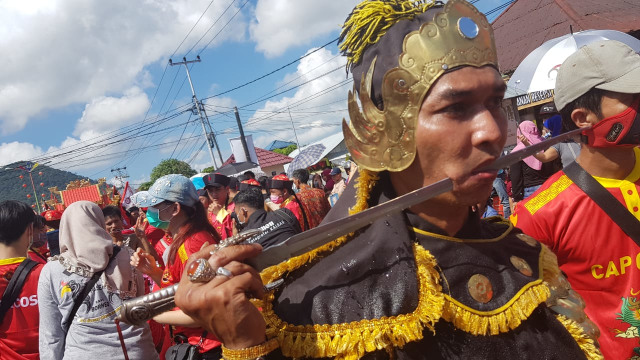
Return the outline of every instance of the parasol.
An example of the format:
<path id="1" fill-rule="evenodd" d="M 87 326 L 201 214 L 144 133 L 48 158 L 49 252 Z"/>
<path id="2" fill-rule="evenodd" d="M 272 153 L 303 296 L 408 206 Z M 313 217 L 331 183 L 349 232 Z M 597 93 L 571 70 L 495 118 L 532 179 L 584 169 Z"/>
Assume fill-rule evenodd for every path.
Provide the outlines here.
<path id="1" fill-rule="evenodd" d="M 548 102 L 553 95 L 551 91 L 555 88 L 555 83 L 557 72 L 561 64 L 572 54 L 582 47 L 592 42 L 602 40 L 616 40 L 627 44 L 637 52 L 640 52 L 640 40 L 622 32 L 611 30 L 588 30 L 570 34 L 549 40 L 533 51 L 522 61 L 513 74 L 507 84 L 507 92 L 504 98 L 518 97 L 518 107 L 532 106 L 544 102 Z"/>
<path id="2" fill-rule="evenodd" d="M 323 154 L 326 148 L 323 144 L 314 144 L 302 149 L 289 165 L 287 173 L 288 172 L 289 178 L 295 170 L 299 169 L 303 169 L 315 164 L 320 161 Z"/>

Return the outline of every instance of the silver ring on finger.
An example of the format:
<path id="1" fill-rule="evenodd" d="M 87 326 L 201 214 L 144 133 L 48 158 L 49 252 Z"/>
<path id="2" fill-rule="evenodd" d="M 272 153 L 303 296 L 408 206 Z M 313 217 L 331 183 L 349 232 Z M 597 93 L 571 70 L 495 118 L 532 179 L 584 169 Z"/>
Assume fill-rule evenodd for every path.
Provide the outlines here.
<path id="1" fill-rule="evenodd" d="M 232 272 L 227 269 L 223 267 L 218 267 L 216 271 L 216 275 L 224 276 L 228 278 L 229 279 L 231 279 L 233 276 Z"/>
<path id="2" fill-rule="evenodd" d="M 215 277 L 216 273 L 210 265 L 206 259 L 198 259 L 191 263 L 187 270 L 187 274 L 191 282 L 204 283 L 208 282 Z"/>

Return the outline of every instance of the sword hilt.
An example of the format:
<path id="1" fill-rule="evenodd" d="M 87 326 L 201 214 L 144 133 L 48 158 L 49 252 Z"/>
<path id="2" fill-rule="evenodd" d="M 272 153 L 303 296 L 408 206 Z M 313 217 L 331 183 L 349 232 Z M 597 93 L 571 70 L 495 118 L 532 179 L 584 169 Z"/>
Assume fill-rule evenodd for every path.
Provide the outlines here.
<path id="1" fill-rule="evenodd" d="M 175 293 L 178 288 L 178 284 L 170 286 L 144 296 L 131 299 L 124 301 L 118 317 L 119 321 L 134 325 L 142 325 L 147 321 L 157 315 L 170 310 L 175 307 L 175 303 L 174 299 Z"/>

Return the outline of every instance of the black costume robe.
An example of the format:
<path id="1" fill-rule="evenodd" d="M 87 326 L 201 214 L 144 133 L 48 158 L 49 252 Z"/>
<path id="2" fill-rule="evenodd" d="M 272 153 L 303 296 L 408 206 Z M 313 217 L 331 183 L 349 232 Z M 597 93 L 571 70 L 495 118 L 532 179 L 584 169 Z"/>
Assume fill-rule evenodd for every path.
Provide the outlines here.
<path id="1" fill-rule="evenodd" d="M 404 212 L 379 220 L 348 238 L 342 243 L 329 246 L 331 250 L 319 252 L 296 262 L 285 271 L 269 269 L 263 275 L 263 280 L 272 281 L 283 275 L 286 284 L 267 296 L 263 308 L 269 338 L 277 337 L 281 348 L 269 354 L 269 358 L 289 357 L 307 357 L 427 359 L 573 359 L 596 358 L 600 356 L 596 346 L 575 321 L 557 316 L 545 303 L 557 298 L 543 277 L 562 277 L 554 261 L 555 257 L 532 238 L 524 236 L 503 219 L 481 220 L 473 214 L 455 238 L 445 236 L 444 232 L 413 214 Z M 356 202 L 355 181 L 351 181 L 339 202 L 328 215 L 324 222 L 344 217 Z M 380 179 L 371 192 L 367 205 L 372 206 L 396 196 L 385 173 L 380 173 Z M 579 316 L 582 308 L 573 308 Z"/>

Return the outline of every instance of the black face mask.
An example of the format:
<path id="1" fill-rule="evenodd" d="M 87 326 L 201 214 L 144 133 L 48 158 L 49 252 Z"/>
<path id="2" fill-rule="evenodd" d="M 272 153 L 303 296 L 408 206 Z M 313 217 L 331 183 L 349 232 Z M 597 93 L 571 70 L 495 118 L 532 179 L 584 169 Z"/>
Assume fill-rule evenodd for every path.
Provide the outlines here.
<path id="1" fill-rule="evenodd" d="M 231 213 L 230 216 L 234 221 L 235 219 L 235 225 L 238 232 L 242 231 L 246 225 L 246 220 L 245 222 L 241 222 L 238 217 L 237 213 L 235 211 Z"/>

